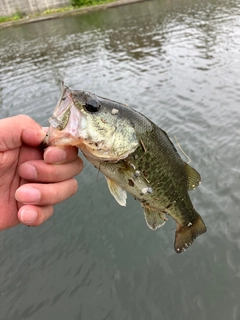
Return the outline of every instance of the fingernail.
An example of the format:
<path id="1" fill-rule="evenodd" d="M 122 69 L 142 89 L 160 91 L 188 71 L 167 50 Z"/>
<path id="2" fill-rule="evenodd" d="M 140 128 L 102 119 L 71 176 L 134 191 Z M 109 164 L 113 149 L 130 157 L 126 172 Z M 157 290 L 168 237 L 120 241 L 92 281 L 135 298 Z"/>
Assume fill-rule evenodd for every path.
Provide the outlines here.
<path id="1" fill-rule="evenodd" d="M 37 171 L 34 165 L 28 163 L 24 163 L 23 165 L 22 163 L 21 169 L 24 170 L 24 174 L 29 178 L 27 179 L 36 180 L 37 178 Z"/>
<path id="2" fill-rule="evenodd" d="M 28 204 L 33 204 L 38 203 L 41 197 L 40 189 L 39 191 L 37 188 L 26 186 L 22 185 L 16 192 L 16 200 L 23 203 Z"/>
<path id="3" fill-rule="evenodd" d="M 49 127 L 42 127 L 42 129 L 46 134 L 48 131 Z"/>
<path id="4" fill-rule="evenodd" d="M 32 209 L 23 209 L 20 214 L 21 221 L 26 224 L 30 224 L 34 222 L 37 218 L 37 214 L 36 210 Z"/>
<path id="5" fill-rule="evenodd" d="M 51 147 L 47 149 L 46 150 L 44 154 L 44 160 L 48 163 L 60 163 L 66 160 L 67 156 L 67 153 L 65 149 L 56 147 Z"/>

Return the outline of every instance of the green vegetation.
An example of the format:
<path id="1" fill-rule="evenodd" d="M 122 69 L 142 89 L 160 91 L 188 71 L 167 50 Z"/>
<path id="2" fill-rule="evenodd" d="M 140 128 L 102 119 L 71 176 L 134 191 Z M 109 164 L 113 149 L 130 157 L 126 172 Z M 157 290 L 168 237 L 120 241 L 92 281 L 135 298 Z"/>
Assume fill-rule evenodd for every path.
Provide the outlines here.
<path id="1" fill-rule="evenodd" d="M 45 10 L 45 11 L 41 13 L 37 13 L 34 15 L 29 15 L 28 18 L 32 18 L 40 16 L 42 16 L 50 14 L 66 12 L 82 7 L 93 6 L 111 2 L 116 1 L 114 0 L 71 0 L 71 6 L 63 7 L 52 9 Z M 6 16 L 0 17 L 0 23 L 15 21 L 22 19 L 27 17 L 23 15 L 20 11 L 17 11 L 14 15 L 6 17 Z"/>
<path id="2" fill-rule="evenodd" d="M 71 2 L 73 7 L 77 8 L 85 6 L 91 6 L 98 5 L 110 2 L 113 2 L 113 0 L 72 0 Z"/>
<path id="3" fill-rule="evenodd" d="M 42 15 L 48 14 L 59 13 L 69 11 L 75 8 L 72 7 L 74 6 L 66 6 L 68 7 L 63 7 L 51 9 L 48 9 L 43 12 Z"/>
<path id="4" fill-rule="evenodd" d="M 7 16 L 1 17 L 0 15 L 0 23 L 5 22 L 11 21 L 15 21 L 23 18 L 23 14 L 19 11 L 18 11 L 12 16 Z"/>

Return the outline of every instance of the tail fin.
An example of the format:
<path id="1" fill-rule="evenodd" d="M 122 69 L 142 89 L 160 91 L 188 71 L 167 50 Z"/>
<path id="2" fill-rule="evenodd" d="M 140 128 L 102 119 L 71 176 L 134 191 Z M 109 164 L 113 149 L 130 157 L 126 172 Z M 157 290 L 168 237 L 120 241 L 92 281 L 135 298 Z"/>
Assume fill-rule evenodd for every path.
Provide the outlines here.
<path id="1" fill-rule="evenodd" d="M 186 250 L 193 242 L 196 238 L 207 231 L 207 229 L 200 215 L 196 212 L 196 219 L 191 222 L 190 222 L 185 226 L 179 226 L 178 224 L 177 229 L 175 235 L 175 242 L 174 246 L 176 253 L 180 253 Z"/>

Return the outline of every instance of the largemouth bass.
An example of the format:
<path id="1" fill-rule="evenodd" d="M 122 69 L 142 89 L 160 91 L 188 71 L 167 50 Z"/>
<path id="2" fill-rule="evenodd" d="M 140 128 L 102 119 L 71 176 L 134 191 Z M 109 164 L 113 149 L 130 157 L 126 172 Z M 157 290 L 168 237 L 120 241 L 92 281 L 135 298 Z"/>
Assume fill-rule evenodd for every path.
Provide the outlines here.
<path id="1" fill-rule="evenodd" d="M 84 91 L 72 90 L 64 86 L 61 96 L 53 114 L 49 119 L 50 127 L 45 141 L 47 145 L 64 146 L 70 145 L 77 146 L 92 164 L 105 175 L 110 192 L 121 206 L 126 206 L 127 192 L 132 194 L 134 198 L 139 200 L 143 208 L 146 222 L 150 229 L 155 230 L 163 225 L 167 221 L 166 214 L 171 216 L 177 224 L 174 247 L 177 253 L 184 251 L 191 245 L 195 238 L 206 231 L 206 227 L 201 217 L 194 208 L 187 191 L 197 187 L 201 180 L 199 173 L 180 158 L 173 144 L 165 132 L 140 113 L 123 104 L 100 97 L 92 93 Z"/>

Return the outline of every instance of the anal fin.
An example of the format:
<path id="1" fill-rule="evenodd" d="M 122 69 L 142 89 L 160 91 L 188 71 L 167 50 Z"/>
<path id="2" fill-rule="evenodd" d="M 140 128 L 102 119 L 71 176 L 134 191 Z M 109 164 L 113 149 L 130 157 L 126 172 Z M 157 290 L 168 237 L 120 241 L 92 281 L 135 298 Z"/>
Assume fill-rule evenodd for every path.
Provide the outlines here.
<path id="1" fill-rule="evenodd" d="M 153 210 L 152 208 L 147 205 L 142 204 L 142 206 L 144 209 L 144 213 L 146 221 L 147 224 L 150 229 L 155 230 L 158 228 L 162 227 L 165 223 L 167 219 L 164 212 L 158 211 Z"/>
<path id="2" fill-rule="evenodd" d="M 126 206 L 127 193 L 126 192 L 122 187 L 113 180 L 109 179 L 110 178 L 105 177 L 107 181 L 108 186 L 111 193 L 117 202 L 122 206 Z"/>

